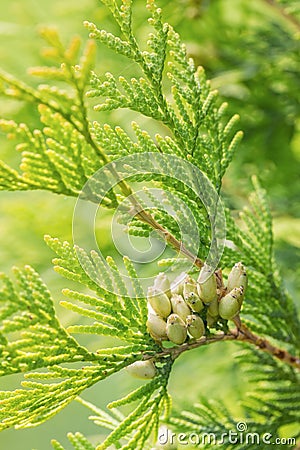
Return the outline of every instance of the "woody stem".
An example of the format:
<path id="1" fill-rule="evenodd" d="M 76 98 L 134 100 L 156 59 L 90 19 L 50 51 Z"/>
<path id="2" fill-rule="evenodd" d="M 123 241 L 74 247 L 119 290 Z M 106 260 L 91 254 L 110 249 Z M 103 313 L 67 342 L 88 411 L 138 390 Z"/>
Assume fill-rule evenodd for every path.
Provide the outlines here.
<path id="1" fill-rule="evenodd" d="M 204 337 L 204 336 L 197 340 L 189 343 L 185 343 L 179 346 L 166 349 L 156 355 L 156 358 L 161 358 L 169 356 L 174 360 L 186 351 L 206 345 L 212 344 L 217 342 L 232 341 L 242 341 L 256 346 L 261 350 L 270 354 L 281 361 L 295 368 L 300 370 L 300 358 L 293 356 L 286 350 L 277 347 L 270 343 L 267 339 L 259 337 L 249 330 L 246 325 L 242 324 L 241 327 L 230 331 L 226 334 L 222 334 L 209 337 Z M 148 360 L 148 357 L 144 358 Z"/>
<path id="2" fill-rule="evenodd" d="M 251 331 L 249 329 L 245 324 L 242 324 L 240 329 L 238 330 L 238 334 L 237 339 L 244 342 L 247 342 L 256 346 L 261 350 L 270 354 L 274 357 L 291 366 L 296 368 L 300 370 L 300 358 L 294 356 L 290 354 L 287 350 L 277 347 L 270 343 L 267 339 L 259 337 Z"/>

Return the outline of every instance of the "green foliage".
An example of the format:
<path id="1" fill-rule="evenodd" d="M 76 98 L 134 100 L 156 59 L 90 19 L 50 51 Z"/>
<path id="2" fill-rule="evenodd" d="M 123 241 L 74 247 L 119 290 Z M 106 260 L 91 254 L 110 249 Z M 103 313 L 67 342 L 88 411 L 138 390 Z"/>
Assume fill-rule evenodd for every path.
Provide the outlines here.
<path id="1" fill-rule="evenodd" d="M 70 442 L 75 450 L 93 450 L 95 449 L 81 433 L 77 433 L 73 434 L 72 433 L 68 433 L 68 438 Z M 55 450 L 64 450 L 64 446 L 63 448 L 56 440 L 52 440 L 52 445 L 54 449 Z"/>
<path id="2" fill-rule="evenodd" d="M 192 242 L 195 224 L 200 235 L 201 245 L 196 256 L 204 260 L 212 243 L 209 214 L 197 193 L 201 181 L 193 171 L 169 163 L 160 155 L 175 156 L 201 170 L 219 195 L 225 173 L 242 138 L 242 132 L 235 129 L 240 116 L 227 112 L 228 105 L 219 100 L 217 91 L 211 86 L 202 67 L 197 68 L 174 29 L 162 20 L 162 13 L 152 0 L 147 1 L 150 31 L 146 45 L 141 44 L 133 30 L 131 1 L 104 0 L 119 29 L 119 35 L 99 29 L 92 22 L 84 22 L 91 38 L 81 53 L 81 41 L 76 36 L 66 48 L 53 28 L 42 29 L 41 34 L 49 46 L 46 56 L 56 65 L 31 68 L 31 74 L 43 78 L 43 83 L 34 88 L 0 70 L 0 92 L 8 98 L 37 105 L 41 128 L 2 119 L 0 127 L 9 137 L 18 139 L 17 150 L 23 153 L 19 171 L 3 162 L 0 163 L 0 190 L 30 190 L 41 189 L 94 202 L 113 209 L 122 204 L 121 222 L 126 223 L 128 234 L 148 238 L 154 227 L 180 251 L 182 233 L 175 219 L 160 208 L 160 199 L 153 194 L 148 185 L 163 189 L 165 203 L 172 207 L 185 224 Z M 172 411 L 167 385 L 177 350 L 164 348 L 149 335 L 147 328 L 147 301 L 134 264 L 125 256 L 122 262 L 130 284 L 125 283 L 119 265 L 109 256 L 105 261 L 94 249 L 89 253 L 75 245 L 46 236 L 46 243 L 57 255 L 54 262 L 56 272 L 80 287 L 63 289 L 62 307 L 79 315 L 79 323 L 65 329 L 56 318 L 51 295 L 36 272 L 29 267 L 15 270 L 16 284 L 3 274 L 0 295 L 0 375 L 23 372 L 25 377 L 21 389 L 0 392 L 0 428 L 26 428 L 38 425 L 54 415 L 89 387 L 137 361 L 154 360 L 157 376 L 120 399 L 108 404 L 111 415 L 82 400 L 82 404 L 93 411 L 92 422 L 112 431 L 96 448 L 148 449 L 157 436 L 161 421 L 179 433 L 183 431 L 221 434 L 235 428 L 237 421 L 233 412 L 222 403 L 204 399 L 190 411 Z M 254 191 L 239 218 L 234 219 L 229 207 L 225 207 L 227 225 L 226 246 L 220 262 L 225 275 L 233 264 L 241 260 L 247 267 L 249 282 L 241 315 L 242 323 L 280 347 L 282 353 L 299 354 L 300 324 L 293 301 L 284 290 L 274 259 L 272 221 L 266 196 L 257 179 L 253 178 Z M 255 388 L 243 405 L 248 425 L 259 434 L 272 433 L 273 437 L 280 435 L 280 426 L 299 423 L 299 379 L 296 369 L 275 360 L 272 355 L 246 347 L 238 356 L 239 367 L 247 366 L 247 375 Z M 95 113 L 112 112 L 123 108 L 153 120 L 162 131 L 153 137 L 135 121 L 127 128 L 89 120 L 87 102 L 92 102 Z M 137 76 L 130 79 L 109 73 L 98 75 L 95 70 L 95 41 L 135 63 Z M 109 337 L 119 342 L 114 346 L 91 352 L 72 337 L 73 333 Z M 90 450 L 94 448 L 82 434 L 76 433 L 67 436 L 74 449 Z M 135 200 L 143 213 L 132 214 L 129 198 L 139 183 L 144 185 L 144 196 L 138 194 Z M 136 157 L 150 152 L 151 158 L 139 172 L 135 170 Z M 84 190 L 84 186 L 97 171 L 111 163 L 110 168 Z M 207 339 L 218 340 L 220 335 L 209 328 Z M 174 259 L 160 260 L 160 265 L 173 265 Z M 111 176 L 115 177 L 116 185 L 107 191 Z M 126 156 L 126 162 L 120 171 L 117 161 Z M 64 450 L 60 443 L 52 441 L 53 449 Z M 257 448 L 242 443 L 233 448 Z M 232 448 L 227 440 L 222 448 Z M 160 173 L 151 170 L 158 164 Z M 125 413 L 116 410 L 125 406 Z M 227 321 L 221 329 L 228 330 Z M 147 199 L 153 203 L 147 209 Z"/>
<path id="3" fill-rule="evenodd" d="M 110 73 L 106 73 L 103 80 L 93 73 L 91 79 L 92 89 L 87 92 L 87 96 L 105 98 L 103 102 L 94 107 L 96 111 L 111 110 L 119 108 L 129 108 L 151 118 L 162 121 L 174 135 L 163 139 L 160 135 L 156 136 L 157 144 L 163 153 L 177 154 L 199 167 L 206 173 L 211 181 L 219 188 L 224 173 L 242 136 L 241 132 L 233 133 L 234 126 L 238 119 L 237 114 L 223 123 L 222 119 L 226 109 L 226 103 L 219 108 L 216 101 L 217 92 L 212 90 L 202 68 L 196 69 L 193 60 L 188 58 L 186 48 L 170 25 L 162 22 L 161 11 L 157 9 L 153 2 L 149 0 L 147 7 L 151 14 L 149 21 L 154 30 L 149 36 L 147 43 L 148 49 L 141 51 L 132 32 L 130 7 L 119 10 L 114 2 L 107 2 L 120 28 L 125 40 L 122 41 L 117 37 L 98 29 L 93 23 L 85 22 L 91 37 L 133 60 L 139 65 L 144 77 L 127 80 L 123 77 L 116 78 Z M 147 149 L 145 138 L 148 142 L 148 150 L 152 152 L 156 148 L 147 135 L 139 132 L 142 148 Z M 105 144 L 111 141 L 111 148 L 114 141 L 106 137 Z M 123 20 L 126 13 L 126 27 L 124 28 Z M 127 151 L 133 150 L 131 145 Z M 118 152 L 115 156 L 121 156 Z"/>
<path id="4" fill-rule="evenodd" d="M 76 255 L 76 251 L 66 242 L 62 243 L 57 239 L 46 238 L 47 243 L 57 254 L 60 258 L 54 259 L 55 269 L 56 271 L 67 278 L 78 282 L 95 291 L 102 299 L 66 289 L 63 291 L 64 295 L 89 307 L 94 307 L 95 310 L 88 308 L 76 306 L 72 303 L 66 301 L 62 302 L 63 306 L 76 312 L 84 316 L 96 319 L 96 322 L 92 325 L 72 326 L 72 332 L 80 332 L 116 336 L 122 340 L 138 342 L 146 349 L 148 345 L 152 345 L 151 340 L 146 338 L 144 335 L 146 331 L 145 323 L 147 314 L 146 300 L 140 297 L 134 298 L 130 297 L 126 288 L 122 280 L 118 275 L 118 271 L 115 266 L 113 261 L 109 259 L 111 265 L 113 270 L 107 269 L 96 252 L 92 250 L 90 258 L 82 249 L 77 249 L 80 254 L 80 262 L 84 261 L 82 266 Z M 94 280 L 99 280 L 99 284 L 88 276 L 86 270 L 93 274 Z M 119 292 L 119 296 L 111 291 L 113 287 Z M 141 290 L 139 284 L 136 289 Z M 126 265 L 130 263 L 127 258 Z M 107 290 L 103 287 L 107 285 Z"/>
<path id="5" fill-rule="evenodd" d="M 241 442 L 234 442 L 236 435 L 230 440 L 230 431 L 237 433 L 243 430 L 238 428 L 238 422 L 232 415 L 230 411 L 222 401 L 208 400 L 202 397 L 198 400 L 202 403 L 196 403 L 191 410 L 175 410 L 168 423 L 179 433 L 185 431 L 189 433 L 193 431 L 201 436 L 207 434 L 214 433 L 217 443 L 224 435 L 224 444 L 226 448 L 251 449 L 261 448 L 266 449 L 273 443 L 282 436 L 281 429 L 287 424 L 294 424 L 294 433 L 289 435 L 291 439 L 290 444 L 286 442 L 281 445 L 278 440 L 275 447 L 282 448 L 295 448 L 295 443 L 299 435 L 298 425 L 299 421 L 299 374 L 277 362 L 269 355 L 250 348 L 241 352 L 236 356 L 243 370 L 248 376 L 252 384 L 252 390 L 248 394 L 247 400 L 243 402 L 244 413 L 246 418 L 246 429 L 249 434 L 256 433 L 261 437 L 268 436 L 266 441 L 249 438 L 249 442 L 246 442 L 245 434 Z M 213 444 L 208 441 L 200 448 L 208 448 Z"/>
<path id="6" fill-rule="evenodd" d="M 231 193 L 231 202 L 239 210 L 240 203 L 235 190 L 248 187 L 249 174 L 255 173 L 259 176 L 267 190 L 273 208 L 292 217 L 299 215 L 296 198 L 299 191 L 299 128 L 298 124 L 299 110 L 299 90 L 296 85 L 299 74 L 299 5 L 297 1 L 259 0 L 248 2 L 236 0 L 230 1 L 197 2 L 187 0 L 182 3 L 177 2 L 170 14 L 174 23 L 189 44 L 188 48 L 197 63 L 204 65 L 207 75 L 211 80 L 213 88 L 217 88 L 224 99 L 228 101 L 230 113 L 239 112 L 241 117 L 240 126 L 245 135 L 239 150 L 239 156 L 230 167 L 230 177 L 226 181 L 227 195 Z"/>
<path id="7" fill-rule="evenodd" d="M 20 372 L 29 372 L 34 369 L 47 367 L 47 372 L 26 373 L 25 378 L 32 380 L 22 382 L 23 389 L 1 392 L 1 429 L 15 425 L 18 429 L 37 425 L 55 414 L 85 389 L 141 357 L 142 352 L 151 352 L 156 348 L 150 336 L 146 339 L 144 335 L 145 325 L 138 320 L 133 324 L 133 312 L 137 313 L 137 305 L 127 297 L 120 298 L 108 296 L 102 299 L 66 290 L 64 294 L 89 306 L 93 306 L 96 310 L 78 307 L 69 302 L 61 302 L 65 307 L 95 320 L 92 326 L 72 326 L 69 331 L 118 336 L 131 344 L 124 346 L 100 350 L 95 353 L 91 353 L 77 343 L 59 323 L 55 315 L 52 300 L 48 291 L 36 273 L 29 266 L 22 270 L 15 269 L 17 280 L 17 291 L 9 278 L 3 275 L 3 288 L 1 292 L 1 375 Z M 165 396 L 165 386 L 168 378 L 163 368 L 162 375 L 144 387 L 143 392 L 148 394 L 145 398 L 143 412 L 152 407 L 158 398 Z M 97 364 L 74 369 L 58 366 L 57 364 L 77 361 L 93 362 Z M 156 389 L 163 392 L 154 400 L 148 400 Z M 132 402 L 139 397 L 136 393 L 120 403 Z M 49 243 L 60 250 L 63 246 L 58 241 L 53 240 Z M 121 435 L 127 434 L 127 428 L 121 423 Z M 7 338 L 12 335 L 18 336 L 10 342 Z M 131 319 L 131 328 L 127 327 Z M 83 272 L 80 265 L 78 271 Z M 67 253 L 64 248 L 61 253 Z M 82 275 L 78 273 L 77 280 Z M 152 416 L 150 411 L 148 417 Z"/>
<path id="8" fill-rule="evenodd" d="M 55 365 L 64 362 L 81 361 L 87 353 L 62 327 L 56 317 L 51 297 L 49 292 L 38 275 L 31 267 L 27 266 L 23 269 L 13 269 L 17 280 L 16 288 L 11 279 L 2 274 L 0 295 L 1 301 L 1 367 L 0 376 L 7 375 L 12 373 L 25 372 L 42 367 Z"/>
<path id="9" fill-rule="evenodd" d="M 141 358 L 142 354 L 150 354 L 159 349 L 146 331 L 145 324 L 147 316 L 145 299 L 128 297 L 119 278 L 115 277 L 114 281 L 119 288 L 121 295 L 115 295 L 101 288 L 88 277 L 76 258 L 75 251 L 67 244 L 48 237 L 47 242 L 59 255 L 61 259 L 55 260 L 57 272 L 88 286 L 104 298 L 92 296 L 68 290 L 63 290 L 66 296 L 86 306 L 82 307 L 67 301 L 60 302 L 64 307 L 94 320 L 92 325 L 69 326 L 69 333 L 91 333 L 95 335 L 114 336 L 126 341 L 126 346 L 101 349 L 95 353 L 91 353 L 77 343 L 59 323 L 55 316 L 52 300 L 48 291 L 36 273 L 29 266 L 22 270 L 15 269 L 20 291 L 15 290 L 13 284 L 7 277 L 3 277 L 2 304 L 1 317 L 3 321 L 1 338 L 2 360 L 2 375 L 19 372 L 29 372 L 34 369 L 47 367 L 47 372 L 26 373 L 25 378 L 32 380 L 22 382 L 23 389 L 1 392 L 1 408 L 2 428 L 13 426 L 24 428 L 37 425 L 55 414 L 88 387 Z M 133 430 L 138 429 L 137 437 L 134 433 L 129 442 L 144 443 L 158 419 L 166 398 L 166 384 L 172 363 L 164 361 L 160 370 L 160 374 L 151 382 L 116 403 L 121 404 L 131 403 L 142 397 L 142 401 L 129 417 L 125 419 L 101 448 L 107 448 L 117 435 L 120 438 L 131 434 Z M 77 361 L 92 362 L 97 364 L 74 369 L 58 366 L 57 364 Z M 6 339 L 6 334 L 20 331 L 20 337 L 9 343 Z M 127 259 L 126 264 L 131 274 L 133 269 L 130 263 Z M 93 253 L 93 262 L 98 263 L 97 256 Z M 91 260 L 85 255 L 87 264 L 92 264 Z M 101 275 L 101 268 L 95 268 Z"/>
<path id="10" fill-rule="evenodd" d="M 197 166 L 208 175 L 212 183 L 220 189 L 221 180 L 241 137 L 241 132 L 234 134 L 232 130 L 237 119 L 236 115 L 223 123 L 221 119 L 226 109 L 225 103 L 219 108 L 216 104 L 217 91 L 212 91 L 202 69 L 196 69 L 192 60 L 187 57 L 186 48 L 170 25 L 162 23 L 160 11 L 149 1 L 148 8 L 152 15 L 149 20 L 155 31 L 149 37 L 148 45 L 151 51 L 141 51 L 131 31 L 129 7 L 126 28 L 121 28 L 125 41 L 103 31 L 98 30 L 94 24 L 86 23 L 92 38 L 98 39 L 109 47 L 137 62 L 146 78 L 127 80 L 121 77 L 117 82 L 112 74 L 106 74 L 104 82 L 94 73 L 91 78 L 92 89 L 86 93 L 91 97 L 105 97 L 105 102 L 95 106 L 95 110 L 129 108 L 162 122 L 169 128 L 174 136 L 167 139 L 157 136 L 157 143 L 166 153 L 179 154 Z M 60 80 L 72 86 L 72 94 L 42 83 L 36 91 L 1 71 L 0 78 L 3 83 L 2 93 L 10 97 L 41 103 L 40 111 L 41 121 L 45 126 L 44 130 L 31 132 L 25 127 L 6 121 L 2 122 L 3 131 L 20 135 L 23 142 L 18 148 L 23 151 L 24 160 L 21 168 L 25 173 L 22 177 L 3 164 L 1 185 L 6 189 L 18 189 L 47 188 L 57 193 L 76 196 L 86 180 L 85 176 L 91 176 L 99 167 L 95 160 L 99 159 L 106 160 L 101 151 L 91 144 L 86 116 L 86 109 L 83 97 L 94 57 L 94 46 L 90 42 L 77 66 L 79 43 L 75 38 L 66 50 L 53 29 L 43 30 L 43 36 L 52 47 L 49 55 L 63 66 L 57 69 L 50 67 L 32 69 L 30 73 L 55 81 Z M 106 153 L 114 159 L 124 155 L 126 147 L 128 154 L 138 148 L 145 150 L 147 140 L 150 151 L 156 151 L 156 144 L 135 126 L 139 146 L 131 144 L 125 132 L 119 128 L 114 130 L 108 126 L 94 123 L 96 140 L 101 149 L 109 145 Z M 124 14 L 113 2 L 110 6 L 118 25 Z M 164 93 L 162 75 L 170 79 L 171 87 Z M 167 98 L 170 90 L 173 99 L 172 104 Z M 34 154 L 28 151 L 28 146 L 35 149 Z M 63 128 L 66 136 L 60 135 Z"/>
<path id="11" fill-rule="evenodd" d="M 254 190 L 249 199 L 250 206 L 244 208 L 240 215 L 240 221 L 236 223 L 227 215 L 227 236 L 233 245 L 226 249 L 222 257 L 224 267 L 231 265 L 239 258 L 251 269 L 249 273 L 249 287 L 247 291 L 247 300 L 244 305 L 243 312 L 247 318 L 246 323 L 251 324 L 251 328 L 261 334 L 268 335 L 283 342 L 290 343 L 297 353 L 299 346 L 300 326 L 295 306 L 286 292 L 282 290 L 280 276 L 273 257 L 273 240 L 271 215 L 267 201 L 265 192 L 260 186 L 256 178 L 253 178 Z M 284 326 L 289 322 L 289 327 Z"/>

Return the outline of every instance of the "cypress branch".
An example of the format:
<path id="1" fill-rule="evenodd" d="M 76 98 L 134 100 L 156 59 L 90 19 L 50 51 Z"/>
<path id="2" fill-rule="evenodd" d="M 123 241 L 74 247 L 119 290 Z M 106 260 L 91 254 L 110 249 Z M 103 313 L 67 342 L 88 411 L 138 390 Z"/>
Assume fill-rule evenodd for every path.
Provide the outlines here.
<path id="1" fill-rule="evenodd" d="M 264 192 L 257 179 L 253 177 L 253 192 L 238 221 L 233 220 L 230 209 L 224 206 L 227 225 L 227 242 L 218 267 L 211 274 L 211 281 L 203 280 L 204 264 L 209 249 L 220 236 L 213 237 L 219 199 L 213 200 L 196 169 L 205 175 L 216 193 L 220 194 L 222 179 L 244 134 L 236 128 L 240 115 L 226 113 L 227 104 L 219 101 L 218 93 L 206 78 L 203 68 L 196 68 L 179 36 L 169 24 L 163 23 L 161 11 L 152 0 L 147 1 L 151 31 L 144 50 L 132 30 L 132 1 L 104 0 L 120 30 L 120 37 L 99 29 L 93 23 L 85 22 L 91 38 L 81 53 L 79 38 L 73 38 L 68 46 L 64 46 L 54 28 L 42 28 L 41 34 L 50 46 L 47 53 L 58 66 L 32 67 L 31 74 L 49 81 L 35 89 L 0 70 L 1 91 L 6 97 L 37 104 L 42 128 L 31 130 L 26 124 L 0 120 L 1 130 L 21 141 L 16 148 L 23 153 L 19 172 L 0 162 L 0 188 L 8 190 L 43 189 L 101 204 L 111 209 L 121 206 L 123 220 L 130 234 L 148 237 L 153 230 L 180 254 L 179 265 L 192 261 L 194 266 L 184 276 L 184 283 L 173 287 L 165 275 L 159 274 L 149 292 L 145 294 L 133 262 L 125 256 L 123 263 L 131 286 L 124 283 L 123 274 L 114 260 L 48 236 L 44 238 L 56 255 L 55 270 L 66 278 L 77 282 L 82 292 L 66 289 L 62 292 L 71 301 L 61 301 L 62 306 L 78 314 L 80 322 L 64 329 L 56 317 L 51 296 L 36 272 L 29 267 L 15 269 L 16 283 L 3 275 L 0 296 L 0 375 L 26 372 L 20 390 L 0 392 L 0 428 L 36 426 L 55 414 L 93 384 L 127 367 L 133 375 L 152 380 L 108 405 L 113 411 L 109 414 L 82 400 L 78 400 L 93 411 L 92 421 L 112 431 L 96 450 L 112 446 L 125 449 L 148 449 L 151 433 L 155 441 L 160 421 L 164 421 L 178 430 L 217 432 L 229 431 L 237 422 L 224 404 L 202 400 L 192 411 L 170 412 L 172 402 L 166 388 L 174 360 L 187 350 L 219 342 L 232 341 L 247 345 L 238 358 L 241 364 L 248 364 L 248 376 L 259 384 L 243 405 L 252 426 L 261 433 L 270 431 L 278 436 L 280 425 L 297 423 L 299 395 L 299 348 L 300 326 L 293 302 L 284 291 L 274 259 L 271 212 Z M 131 131 L 89 120 L 86 97 L 99 98 L 94 110 L 99 113 L 125 108 L 159 122 L 170 136 L 152 136 L 133 121 Z M 134 62 L 144 75 L 128 79 L 109 73 L 101 76 L 94 72 L 96 41 Z M 79 344 L 69 333 L 87 333 L 120 339 L 124 344 L 91 352 Z M 164 202 L 173 208 L 173 218 L 161 209 L 161 199 L 146 188 L 143 195 L 135 193 L 135 183 L 149 183 L 166 191 Z M 83 435 L 70 433 L 67 437 L 74 449 L 95 450 Z M 247 268 L 248 284 L 239 274 L 239 284 L 229 288 L 237 267 Z M 275 2 L 267 2 L 277 9 L 285 19 L 297 26 L 297 20 Z M 194 228 L 199 231 L 201 248 L 193 250 Z M 188 240 L 183 242 L 177 220 L 185 223 Z M 138 402 L 126 415 L 114 408 Z M 209 212 L 198 191 L 203 191 L 213 205 Z M 150 154 L 143 167 L 136 167 L 137 157 Z M 93 174 L 106 167 L 101 179 L 93 179 Z M 173 164 L 175 156 L 192 165 Z M 172 265 L 175 258 L 166 258 L 159 265 Z M 64 365 L 74 362 L 85 365 L 73 369 Z M 106 184 L 114 179 L 114 187 L 106 193 Z M 55 450 L 64 450 L 57 441 L 51 441 Z M 124 156 L 127 162 L 120 168 L 118 163 Z M 235 323 L 236 329 L 228 328 L 230 319 Z M 88 181 L 88 190 L 81 191 Z"/>

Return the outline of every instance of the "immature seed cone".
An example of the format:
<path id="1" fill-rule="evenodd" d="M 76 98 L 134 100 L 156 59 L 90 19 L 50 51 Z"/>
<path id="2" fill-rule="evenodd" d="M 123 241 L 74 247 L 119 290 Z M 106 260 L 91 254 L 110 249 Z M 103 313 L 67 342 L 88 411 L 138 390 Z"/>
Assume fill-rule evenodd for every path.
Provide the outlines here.
<path id="1" fill-rule="evenodd" d="M 153 361 L 151 360 L 148 360 L 144 361 L 137 361 L 130 365 L 126 367 L 127 372 L 132 376 L 137 378 L 144 379 L 151 379 L 155 377 L 157 372 L 156 368 Z"/>
<path id="2" fill-rule="evenodd" d="M 213 317 L 217 317 L 219 314 L 219 303 L 217 297 L 216 296 L 210 304 L 209 304 L 207 312 Z"/>
<path id="3" fill-rule="evenodd" d="M 184 282 L 187 276 L 188 275 L 184 272 L 182 272 L 179 276 L 175 278 L 173 282 L 171 284 L 171 292 L 172 296 L 174 294 L 183 295 L 183 288 Z"/>
<path id="4" fill-rule="evenodd" d="M 208 304 L 212 302 L 213 300 L 217 298 L 217 285 L 216 278 L 213 271 L 209 266 L 205 264 L 202 268 L 199 275 L 197 289 L 198 287 L 198 293 L 203 303 Z"/>
<path id="5" fill-rule="evenodd" d="M 158 291 L 163 292 L 169 296 L 171 295 L 170 286 L 170 282 L 167 276 L 162 272 L 160 272 L 156 277 L 154 281 L 154 286 L 152 287 Z"/>
<path id="6" fill-rule="evenodd" d="M 189 297 L 191 293 L 193 293 L 197 295 L 197 284 L 195 280 L 192 277 L 188 276 L 187 276 L 184 281 L 183 286 L 183 295 L 184 299 L 188 298 Z"/>
<path id="7" fill-rule="evenodd" d="M 193 314 L 187 317 L 186 321 L 188 332 L 193 338 L 198 339 L 205 334 L 205 328 L 203 320 L 198 316 Z"/>
<path id="8" fill-rule="evenodd" d="M 181 295 L 174 294 L 170 299 L 173 313 L 177 314 L 181 319 L 185 321 L 187 317 L 187 316 L 191 314 L 191 311 L 189 307 L 186 303 Z"/>
<path id="9" fill-rule="evenodd" d="M 198 294 L 197 288 L 197 284 L 195 280 L 189 276 L 188 276 L 185 281 L 183 285 L 183 295 L 186 302 L 189 306 L 194 312 L 200 312 L 204 307 L 204 306 Z"/>
<path id="10" fill-rule="evenodd" d="M 168 317 L 167 322 L 167 333 L 169 340 L 178 345 L 180 345 L 185 342 L 187 335 L 186 325 L 185 324 L 183 320 L 176 314 L 172 314 Z"/>
<path id="11" fill-rule="evenodd" d="M 238 289 L 241 285 L 243 288 L 245 293 L 247 287 L 248 281 L 248 277 L 245 268 L 241 262 L 237 262 L 233 267 L 230 272 L 228 276 L 227 288 L 228 292 L 237 287 Z"/>
<path id="12" fill-rule="evenodd" d="M 151 313 L 148 315 L 148 319 L 146 324 L 149 332 L 152 337 L 156 340 L 166 340 L 168 339 L 166 329 L 167 324 L 166 323 L 161 317 Z"/>
<path id="13" fill-rule="evenodd" d="M 170 301 L 168 297 L 164 292 L 158 291 L 153 287 L 148 287 L 147 299 L 152 308 L 156 313 L 158 315 L 164 318 L 168 317 L 168 316 L 171 312 L 171 305 Z"/>
<path id="14" fill-rule="evenodd" d="M 242 302 L 243 304 L 244 294 L 244 289 L 241 285 L 240 287 L 236 287 L 234 288 L 230 291 L 231 295 L 235 297 L 237 300 L 241 308 Z"/>
<path id="15" fill-rule="evenodd" d="M 186 303 L 188 304 L 192 311 L 196 312 L 200 312 L 204 307 L 204 306 L 199 296 L 193 292 L 191 292 L 185 299 Z"/>
<path id="16" fill-rule="evenodd" d="M 198 295 L 197 288 L 197 284 L 195 280 L 188 276 L 185 281 L 183 285 L 183 295 L 186 302 L 192 310 L 196 312 L 200 312 L 204 307 L 203 303 Z"/>
<path id="17" fill-rule="evenodd" d="M 219 314 L 223 319 L 230 320 L 234 318 L 238 313 L 240 310 L 241 306 L 239 302 L 243 292 L 243 288 L 234 288 L 234 289 L 222 298 L 221 299 L 219 303 Z"/>

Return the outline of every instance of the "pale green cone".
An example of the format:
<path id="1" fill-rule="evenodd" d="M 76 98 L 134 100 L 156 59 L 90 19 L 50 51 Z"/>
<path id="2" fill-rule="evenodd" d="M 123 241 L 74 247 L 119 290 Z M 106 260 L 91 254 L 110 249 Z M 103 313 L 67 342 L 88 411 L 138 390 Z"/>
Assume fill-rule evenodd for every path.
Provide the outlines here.
<path id="1" fill-rule="evenodd" d="M 199 296 L 203 303 L 208 304 L 217 298 L 217 285 L 216 278 L 213 271 L 209 266 L 205 264 L 202 268 L 199 275 L 198 279 L 198 283 L 197 287 Z"/>
<path id="2" fill-rule="evenodd" d="M 216 296 L 211 303 L 209 305 L 208 310 L 207 310 L 209 314 L 213 317 L 217 317 L 219 314 L 219 304 L 218 299 Z"/>
<path id="3" fill-rule="evenodd" d="M 127 372 L 132 376 L 137 378 L 144 379 L 151 379 L 155 377 L 157 372 L 156 368 L 152 360 L 147 360 L 145 361 L 137 361 L 130 365 L 126 367 Z"/>
<path id="4" fill-rule="evenodd" d="M 174 280 L 171 284 L 171 292 L 172 296 L 174 294 L 183 295 L 183 288 L 184 282 L 187 277 L 187 274 L 184 272 L 182 272 L 179 276 L 174 279 Z"/>
<path id="5" fill-rule="evenodd" d="M 205 334 L 205 328 L 203 320 L 198 316 L 193 314 L 188 316 L 186 320 L 187 328 L 188 332 L 193 338 L 198 339 Z"/>
<path id="6" fill-rule="evenodd" d="M 154 314 L 150 314 L 149 313 L 148 318 L 146 325 L 149 332 L 152 337 L 156 340 L 166 340 L 168 339 L 166 329 L 167 324 L 166 323 L 163 319 L 163 318 Z"/>
<path id="7" fill-rule="evenodd" d="M 156 290 L 164 293 L 168 296 L 172 295 L 171 294 L 170 287 L 170 282 L 167 276 L 162 272 L 160 272 L 156 277 L 154 281 L 154 286 L 153 286 Z"/>
<path id="8" fill-rule="evenodd" d="M 177 314 L 181 319 L 185 321 L 187 316 L 191 314 L 191 311 L 189 307 L 186 303 L 181 295 L 175 294 L 170 298 L 173 313 Z"/>
<path id="9" fill-rule="evenodd" d="M 228 276 L 227 287 L 228 292 L 229 292 L 236 287 L 239 288 L 241 285 L 244 289 L 244 294 L 245 292 L 247 287 L 248 281 L 248 277 L 245 268 L 241 262 L 237 262 L 233 267 L 230 272 Z"/>
<path id="10" fill-rule="evenodd" d="M 187 276 L 183 284 L 183 296 L 185 300 L 191 293 L 197 294 L 197 284 L 195 280 L 189 276 Z"/>
<path id="11" fill-rule="evenodd" d="M 147 299 L 152 308 L 156 314 L 164 318 L 168 317 L 168 316 L 171 312 L 171 305 L 170 301 L 168 297 L 165 293 L 158 291 L 153 287 L 149 287 L 148 290 Z"/>
<path id="12" fill-rule="evenodd" d="M 192 310 L 192 311 L 197 312 L 201 312 L 204 307 L 203 303 L 198 295 L 193 292 L 191 292 L 185 299 L 186 302 Z"/>
<path id="13" fill-rule="evenodd" d="M 232 319 L 239 313 L 241 306 L 239 302 L 243 294 L 243 289 L 241 288 L 234 288 L 233 290 L 222 298 L 221 299 L 219 303 L 219 314 L 223 319 L 230 320 Z"/>
<path id="14" fill-rule="evenodd" d="M 197 288 L 197 284 L 195 280 L 189 276 L 188 276 L 185 281 L 183 285 L 183 295 L 186 302 L 189 306 L 194 312 L 200 312 L 204 307 L 204 306 L 198 294 Z"/>
<path id="15" fill-rule="evenodd" d="M 244 290 L 243 286 L 239 286 L 241 287 L 236 287 L 231 290 L 230 293 L 230 294 L 236 298 L 240 306 L 240 308 L 243 302 L 244 296 Z"/>
<path id="16" fill-rule="evenodd" d="M 172 314 L 168 317 L 167 322 L 167 333 L 169 340 L 178 345 L 180 345 L 185 342 L 187 335 L 187 331 L 186 326 L 183 320 L 176 314 Z"/>

